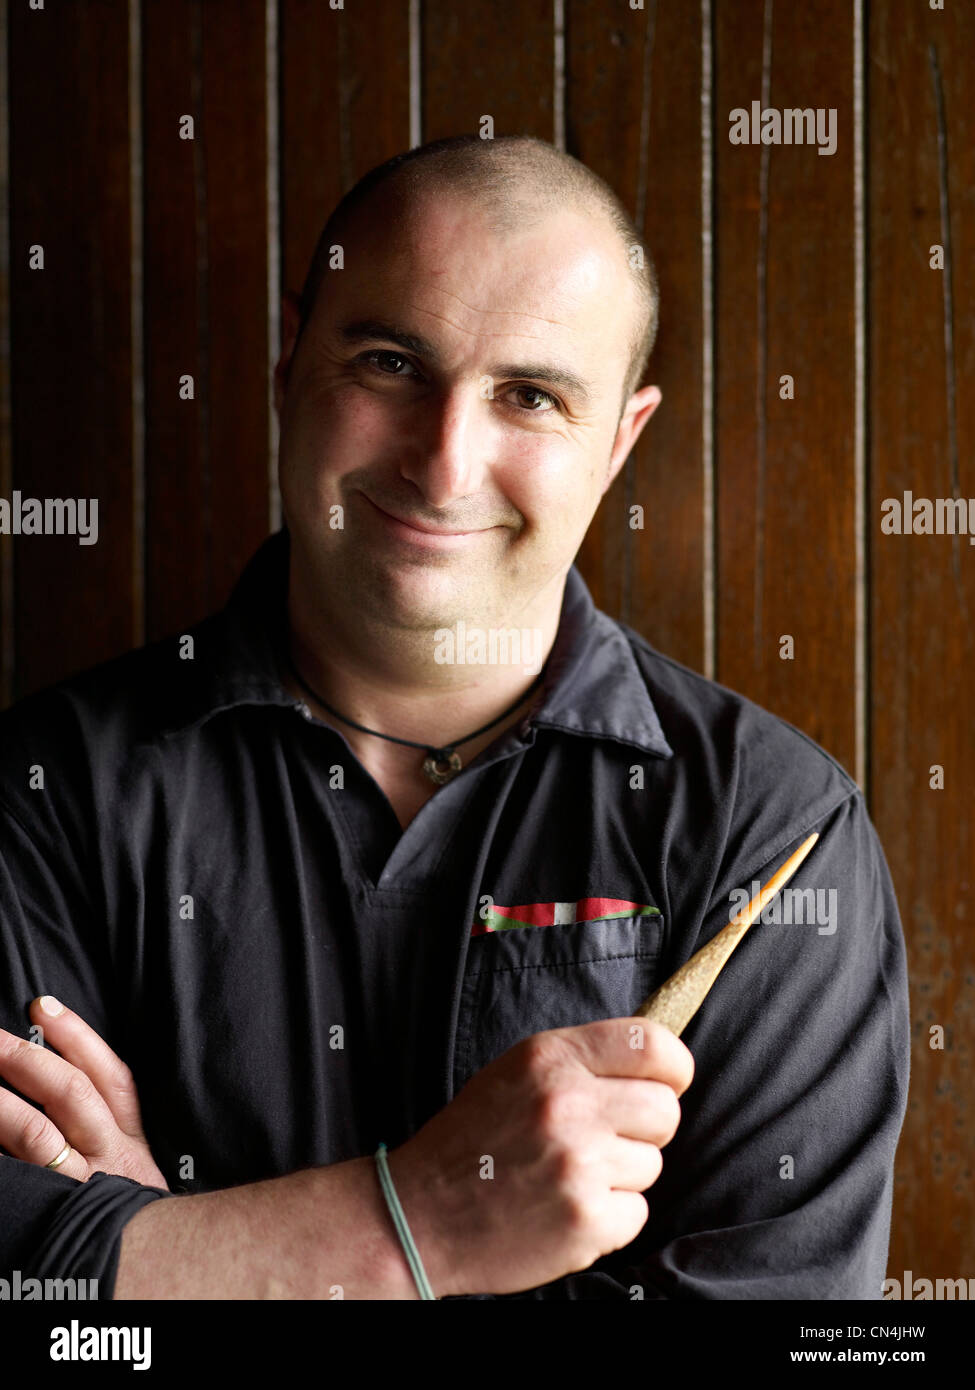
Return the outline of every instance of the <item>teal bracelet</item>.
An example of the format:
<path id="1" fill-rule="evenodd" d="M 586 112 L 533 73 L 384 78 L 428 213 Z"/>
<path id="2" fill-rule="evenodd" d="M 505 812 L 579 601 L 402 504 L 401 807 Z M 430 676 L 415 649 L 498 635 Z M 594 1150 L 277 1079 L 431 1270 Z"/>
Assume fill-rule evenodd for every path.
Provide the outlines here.
<path id="1" fill-rule="evenodd" d="M 398 1235 L 419 1292 L 421 1300 L 437 1300 L 428 1280 L 419 1254 L 397 1196 L 388 1167 L 386 1143 L 380 1143 L 375 1155 L 376 1162 L 383 1192 Z"/>

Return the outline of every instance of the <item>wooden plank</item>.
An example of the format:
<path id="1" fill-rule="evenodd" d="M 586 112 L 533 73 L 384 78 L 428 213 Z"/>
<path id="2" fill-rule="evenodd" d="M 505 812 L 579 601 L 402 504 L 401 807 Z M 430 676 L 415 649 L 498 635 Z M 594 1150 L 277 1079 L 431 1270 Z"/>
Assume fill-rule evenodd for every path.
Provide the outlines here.
<path id="1" fill-rule="evenodd" d="M 763 90 L 763 5 L 756 0 L 734 6 L 715 6 L 716 322 L 717 554 L 717 678 L 800 727 L 855 771 L 855 429 L 852 12 L 846 0 L 816 0 L 800 6 L 772 6 L 771 53 Z M 751 109 L 752 100 L 772 108 L 836 110 L 836 153 L 821 155 L 817 144 L 731 144 L 729 114 L 735 108 Z M 780 378 L 794 378 L 794 400 L 780 398 Z M 780 640 L 794 638 L 794 660 L 780 658 Z"/>
<path id="2" fill-rule="evenodd" d="M 520 0 L 516 15 L 504 0 L 465 0 L 463 7 L 452 0 L 426 0 L 422 7 L 422 138 L 424 142 L 453 135 L 479 132 L 483 115 L 493 117 L 495 135 L 530 134 L 548 140 L 554 139 L 553 108 L 553 8 L 550 0 Z"/>
<path id="3" fill-rule="evenodd" d="M 25 498 L 97 499 L 97 543 L 82 546 L 77 535 L 22 535 L 12 539 L 17 607 L 14 640 L 17 696 L 130 648 L 138 630 L 137 591 L 134 583 L 130 294 L 130 217 L 127 8 L 106 0 L 92 0 L 84 5 L 9 7 L 12 485 Z M 29 269 L 30 246 L 43 246 L 44 269 Z"/>
<path id="4" fill-rule="evenodd" d="M 409 103 L 409 6 L 384 0 L 362 0 L 342 10 L 334 10 L 316 0 L 281 0 L 281 152 L 283 286 L 300 294 L 323 224 L 340 199 L 368 170 L 410 146 Z"/>
<path id="5" fill-rule="evenodd" d="M 914 1029 L 910 1104 L 896 1164 L 894 1225 L 887 1271 L 899 1280 L 907 1268 L 918 1278 L 959 1277 L 971 1272 L 975 1210 L 972 1182 L 972 1062 L 975 894 L 974 746 L 969 694 L 975 675 L 975 551 L 966 536 L 881 533 L 884 499 L 975 498 L 975 232 L 968 214 L 975 180 L 975 119 L 969 89 L 975 30 L 972 7 L 950 5 L 941 11 L 883 3 L 872 8 L 870 34 L 870 484 L 868 514 L 871 560 L 872 806 L 898 892 L 908 946 Z M 930 247 L 943 244 L 949 256 L 945 271 L 930 268 Z M 944 768 L 944 791 L 931 788 L 932 766 Z M 932 1027 L 945 1029 L 944 1050 L 932 1046 Z"/>
<path id="6" fill-rule="evenodd" d="M 570 1 L 567 12 L 567 150 L 606 180 L 622 200 L 648 243 L 660 278 L 662 309 L 657 341 L 646 380 L 660 385 L 663 399 L 617 479 L 600 504 L 577 561 L 598 606 L 637 629 L 668 654 L 699 669 L 704 669 L 702 402 L 701 161 L 700 118 L 701 42 L 700 7 L 670 2 L 635 11 Z M 629 507 L 636 503 L 644 508 L 644 530 L 629 527 Z"/>
<path id="7" fill-rule="evenodd" d="M 10 499 L 12 490 L 11 407 L 10 390 L 10 313 L 9 162 L 8 17 L 5 5 L 0 10 L 0 203 L 3 209 L 3 225 L 0 231 L 0 497 Z M 12 545 L 9 539 L 0 536 L 0 710 L 11 704 L 14 678 L 13 618 L 14 610 Z"/>
<path id="8" fill-rule="evenodd" d="M 175 0 L 164 5 L 150 1 L 142 6 L 142 37 L 144 226 L 143 305 L 144 326 L 147 619 L 148 636 L 157 638 L 204 615 L 210 605 L 208 504 L 209 464 L 206 430 L 206 319 L 200 320 L 206 301 L 205 263 L 201 249 L 195 189 L 205 166 L 205 137 L 201 121 L 194 142 L 179 139 L 180 117 L 185 114 L 199 120 L 192 23 L 198 16 L 193 0 Z M 178 379 L 184 372 L 194 376 L 196 401 L 179 400 Z"/>
<path id="9" fill-rule="evenodd" d="M 150 638 L 180 630 L 224 603 L 241 570 L 269 530 L 268 431 L 266 116 L 266 8 L 262 0 L 241 0 L 232 7 L 185 0 L 143 0 L 145 196 L 146 491 L 147 631 Z M 180 400 L 179 383 L 184 373 L 194 376 L 194 400 Z M 180 139 L 180 119 L 193 116 L 194 139 Z"/>

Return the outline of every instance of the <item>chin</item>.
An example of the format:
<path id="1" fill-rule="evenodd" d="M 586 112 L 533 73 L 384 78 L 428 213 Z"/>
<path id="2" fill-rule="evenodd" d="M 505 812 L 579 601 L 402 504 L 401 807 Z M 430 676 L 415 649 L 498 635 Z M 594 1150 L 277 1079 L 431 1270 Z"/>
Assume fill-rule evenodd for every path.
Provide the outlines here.
<path id="1" fill-rule="evenodd" d="M 437 627 L 454 622 L 456 616 L 470 617 L 479 592 L 460 566 L 405 566 L 399 564 L 388 568 L 380 566 L 371 574 L 367 586 L 375 601 L 375 615 L 383 621 L 414 628 Z"/>

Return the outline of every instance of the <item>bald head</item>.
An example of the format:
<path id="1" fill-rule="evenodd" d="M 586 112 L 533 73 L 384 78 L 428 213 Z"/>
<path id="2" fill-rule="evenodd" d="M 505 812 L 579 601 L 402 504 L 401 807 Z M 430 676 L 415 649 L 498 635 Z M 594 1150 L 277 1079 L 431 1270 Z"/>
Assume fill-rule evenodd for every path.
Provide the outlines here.
<path id="1" fill-rule="evenodd" d="M 299 337 L 310 317 L 329 262 L 329 247 L 345 242 L 358 214 L 384 201 L 383 194 L 407 207 L 437 193 L 450 192 L 471 198 L 483 213 L 490 230 L 499 236 L 527 230 L 555 212 L 569 209 L 601 221 L 610 233 L 632 287 L 627 373 L 624 379 L 620 411 L 642 381 L 657 333 L 659 290 L 651 253 L 612 188 L 582 163 L 545 142 L 530 136 L 505 136 L 485 141 L 471 134 L 432 142 L 396 156 L 370 171 L 340 201 L 322 231 L 301 296 Z"/>

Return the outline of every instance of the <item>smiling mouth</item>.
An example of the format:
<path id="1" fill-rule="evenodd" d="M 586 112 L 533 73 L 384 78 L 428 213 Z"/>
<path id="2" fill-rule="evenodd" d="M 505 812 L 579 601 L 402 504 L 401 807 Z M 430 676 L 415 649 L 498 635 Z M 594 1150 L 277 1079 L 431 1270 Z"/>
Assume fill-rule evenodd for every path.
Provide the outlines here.
<path id="1" fill-rule="evenodd" d="M 387 511 L 374 502 L 366 494 L 362 494 L 374 509 L 387 521 L 404 533 L 429 537 L 431 541 L 457 539 L 477 535 L 494 528 L 483 528 L 467 531 L 450 530 L 431 526 L 427 523 L 416 520 L 406 520 Z"/>

